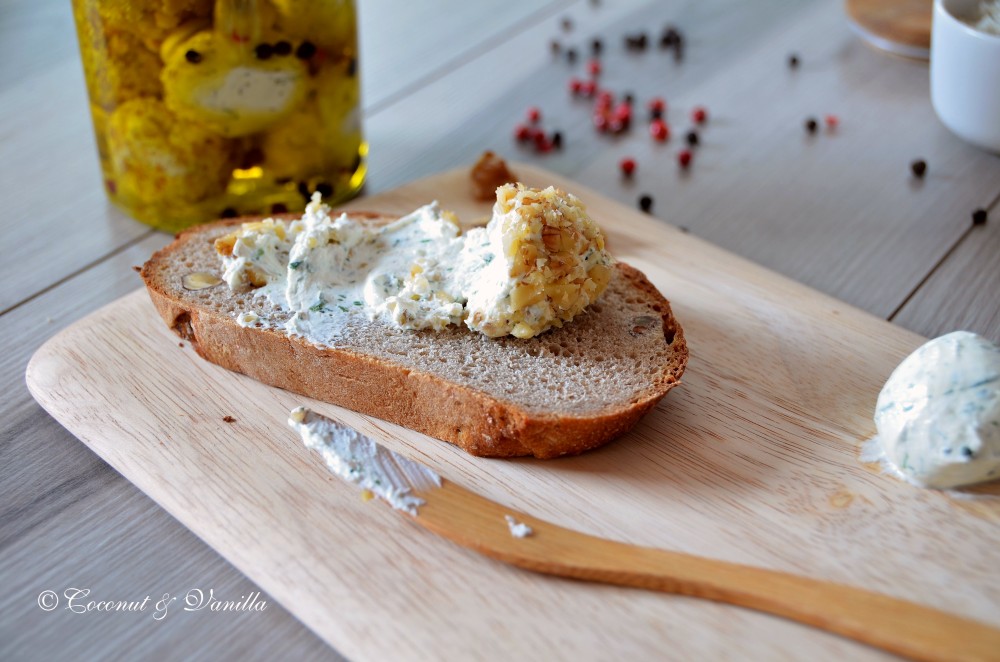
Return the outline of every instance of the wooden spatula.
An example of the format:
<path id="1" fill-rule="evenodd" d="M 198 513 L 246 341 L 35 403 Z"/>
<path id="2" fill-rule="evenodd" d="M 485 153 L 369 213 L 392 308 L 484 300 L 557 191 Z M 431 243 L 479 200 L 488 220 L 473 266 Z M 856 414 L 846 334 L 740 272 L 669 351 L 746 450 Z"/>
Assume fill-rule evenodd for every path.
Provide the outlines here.
<path id="1" fill-rule="evenodd" d="M 510 564 L 541 573 L 692 596 L 754 609 L 807 624 L 907 657 L 929 661 L 1000 660 L 1000 630 L 938 610 L 850 586 L 680 553 L 631 545 L 587 535 L 512 510 L 438 476 L 428 468 L 391 451 L 348 426 L 302 409 L 294 411 L 290 424 L 299 430 L 308 446 L 319 451 L 334 472 L 379 494 L 422 526 L 465 547 Z M 531 533 L 523 538 L 514 536 L 507 517 L 530 528 Z"/>

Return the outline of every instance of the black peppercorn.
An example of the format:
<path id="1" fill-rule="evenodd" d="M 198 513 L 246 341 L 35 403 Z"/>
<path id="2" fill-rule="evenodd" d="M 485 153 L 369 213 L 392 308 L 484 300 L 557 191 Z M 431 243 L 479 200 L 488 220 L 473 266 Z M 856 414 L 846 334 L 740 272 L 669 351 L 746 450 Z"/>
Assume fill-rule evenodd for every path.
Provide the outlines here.
<path id="1" fill-rule="evenodd" d="M 695 131 L 688 131 L 685 137 L 686 142 L 689 146 L 694 147 L 698 146 L 700 141 L 698 133 Z"/>
<path id="2" fill-rule="evenodd" d="M 927 166 L 926 162 L 922 159 L 918 159 L 911 162 L 910 167 L 912 173 L 915 177 L 919 178 L 923 178 L 926 172 Z"/>
<path id="3" fill-rule="evenodd" d="M 561 149 L 563 144 L 563 137 L 560 131 L 554 131 L 551 137 L 551 141 L 553 148 L 557 149 Z"/>
<path id="4" fill-rule="evenodd" d="M 189 63 L 196 64 L 202 61 L 202 55 L 197 50 L 189 49 L 185 54 L 185 58 Z"/>
<path id="5" fill-rule="evenodd" d="M 796 69 L 800 64 L 800 60 L 797 54 L 790 54 L 787 61 L 788 67 L 792 69 Z"/>
<path id="6" fill-rule="evenodd" d="M 650 109 L 650 121 L 659 120 L 657 119 L 662 119 L 663 115 L 663 109 L 658 107 Z"/>
<path id="7" fill-rule="evenodd" d="M 623 98 L 625 104 L 629 106 L 633 105 L 634 101 L 634 95 L 631 93 L 626 93 Z"/>
<path id="8" fill-rule="evenodd" d="M 577 58 L 577 52 L 575 48 L 569 48 L 566 52 L 566 56 L 569 63 L 574 63 Z"/>
<path id="9" fill-rule="evenodd" d="M 550 51 L 555 55 L 560 53 L 562 49 L 561 45 L 559 41 L 553 39 L 550 42 Z"/>
<path id="10" fill-rule="evenodd" d="M 305 41 L 300 44 L 295 53 L 296 57 L 303 60 L 310 59 L 316 52 L 316 46 L 311 42 Z"/>
<path id="11" fill-rule="evenodd" d="M 988 218 L 988 214 L 987 210 L 983 208 L 980 208 L 975 210 L 972 214 L 972 224 L 978 226 L 983 225 L 987 222 Z"/>
<path id="12" fill-rule="evenodd" d="M 594 56 L 600 55 L 603 49 L 603 44 L 602 39 L 596 38 L 591 41 L 591 50 Z"/>
<path id="13" fill-rule="evenodd" d="M 804 126 L 806 130 L 809 134 L 815 134 L 818 128 L 818 121 L 814 118 L 808 118 L 805 122 Z"/>
<path id="14" fill-rule="evenodd" d="M 648 213 L 652 210 L 653 200 L 651 196 L 647 194 L 643 194 L 639 199 L 639 207 L 643 212 Z"/>
<path id="15" fill-rule="evenodd" d="M 563 30 L 567 32 L 571 31 L 573 27 L 573 24 L 570 18 L 567 17 L 562 19 L 561 24 Z"/>
<path id="16" fill-rule="evenodd" d="M 287 41 L 282 40 L 274 44 L 273 51 L 275 55 L 280 56 L 287 56 L 292 52 L 292 48 L 291 44 Z"/>
<path id="17" fill-rule="evenodd" d="M 261 43 L 256 46 L 254 50 L 256 57 L 261 60 L 265 60 L 269 59 L 272 55 L 274 51 L 271 44 L 265 43 Z"/>

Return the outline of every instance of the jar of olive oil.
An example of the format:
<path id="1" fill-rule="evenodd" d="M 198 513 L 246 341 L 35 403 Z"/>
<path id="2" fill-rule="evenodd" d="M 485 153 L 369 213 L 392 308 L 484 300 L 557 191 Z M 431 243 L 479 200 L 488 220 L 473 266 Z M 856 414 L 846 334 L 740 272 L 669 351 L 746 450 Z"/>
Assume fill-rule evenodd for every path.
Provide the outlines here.
<path id="1" fill-rule="evenodd" d="M 364 183 L 367 146 L 362 135 L 355 8 L 353 0 L 72 0 L 105 188 L 110 198 L 143 222 L 170 232 L 219 217 L 301 210 L 313 192 L 318 192 L 332 205 L 354 196 Z"/>

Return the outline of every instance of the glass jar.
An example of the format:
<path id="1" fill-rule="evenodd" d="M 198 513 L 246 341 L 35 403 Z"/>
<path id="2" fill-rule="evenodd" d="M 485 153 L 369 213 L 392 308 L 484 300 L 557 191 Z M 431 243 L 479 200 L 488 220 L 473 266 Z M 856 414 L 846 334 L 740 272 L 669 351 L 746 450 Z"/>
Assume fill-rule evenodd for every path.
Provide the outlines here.
<path id="1" fill-rule="evenodd" d="M 213 218 L 301 210 L 313 192 L 318 192 L 333 205 L 355 195 L 364 183 L 367 146 L 362 137 L 355 6 L 352 0 L 72 0 L 101 166 L 108 196 L 141 221 L 170 232 Z"/>

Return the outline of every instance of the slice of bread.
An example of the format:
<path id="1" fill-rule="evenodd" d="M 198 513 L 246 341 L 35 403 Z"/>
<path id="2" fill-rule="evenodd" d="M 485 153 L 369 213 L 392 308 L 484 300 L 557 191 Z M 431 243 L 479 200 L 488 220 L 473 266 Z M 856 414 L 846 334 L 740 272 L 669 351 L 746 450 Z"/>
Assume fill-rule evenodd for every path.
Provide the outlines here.
<path id="1" fill-rule="evenodd" d="M 275 386 L 396 423 L 455 444 L 474 455 L 493 457 L 534 456 L 542 459 L 579 453 L 601 445 L 627 431 L 679 381 L 689 357 L 682 330 L 672 315 L 669 303 L 638 270 L 618 262 L 608 287 L 599 300 L 567 325 L 526 340 L 509 336 L 492 339 L 464 328 L 417 331 L 400 329 L 355 315 L 348 334 L 331 347 L 319 346 L 279 329 L 289 313 L 275 309 L 262 297 L 254 298 L 252 291 L 233 293 L 225 283 L 199 290 L 185 289 L 185 277 L 200 271 L 221 275 L 222 266 L 212 242 L 250 218 L 214 222 L 184 232 L 145 263 L 141 272 L 153 302 L 168 326 L 189 342 L 207 360 Z M 278 329 L 262 325 L 242 326 L 234 318 L 247 310 L 278 323 Z M 392 219 L 375 214 L 351 213 L 378 224 Z"/>

